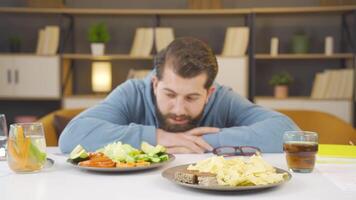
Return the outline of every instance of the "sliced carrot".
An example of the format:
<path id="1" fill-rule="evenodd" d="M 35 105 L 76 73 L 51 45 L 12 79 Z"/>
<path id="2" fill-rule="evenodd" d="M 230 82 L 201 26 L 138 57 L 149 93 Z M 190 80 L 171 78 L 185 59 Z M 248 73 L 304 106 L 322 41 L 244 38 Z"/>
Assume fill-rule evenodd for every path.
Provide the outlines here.
<path id="1" fill-rule="evenodd" d="M 22 152 L 23 156 L 21 162 L 21 168 L 22 166 L 25 170 L 26 166 L 27 165 L 28 165 L 29 158 L 29 154 L 30 142 L 31 144 L 30 137 L 29 139 L 28 137 L 24 139 L 24 143 L 22 148 Z"/>
<path id="2" fill-rule="evenodd" d="M 19 126 L 20 125 L 15 125 L 16 129 L 15 127 L 16 140 L 17 138 L 16 143 L 19 148 L 23 146 L 24 141 L 25 137 L 24 134 L 23 127 Z M 20 151 L 21 153 L 21 150 Z"/>
<path id="3" fill-rule="evenodd" d="M 19 168 L 19 163 L 21 159 L 17 152 L 15 148 L 16 148 L 14 142 L 15 144 L 15 141 L 11 139 L 9 139 L 8 142 L 8 153 L 10 157 L 9 160 L 9 164 L 10 168 L 14 170 L 18 170 Z"/>
<path id="4" fill-rule="evenodd" d="M 135 167 L 135 163 L 130 163 L 118 162 L 117 164 L 116 162 L 116 167 L 119 168 L 126 168 Z"/>
<path id="5" fill-rule="evenodd" d="M 115 167 L 115 163 L 112 161 L 101 161 L 97 162 L 90 160 L 86 160 L 88 161 L 83 161 L 78 164 L 80 166 L 92 167 L 109 168 Z"/>
<path id="6" fill-rule="evenodd" d="M 149 166 L 150 164 L 150 162 L 144 162 L 146 161 L 142 162 L 138 162 L 134 165 L 137 167 L 142 166 Z"/>

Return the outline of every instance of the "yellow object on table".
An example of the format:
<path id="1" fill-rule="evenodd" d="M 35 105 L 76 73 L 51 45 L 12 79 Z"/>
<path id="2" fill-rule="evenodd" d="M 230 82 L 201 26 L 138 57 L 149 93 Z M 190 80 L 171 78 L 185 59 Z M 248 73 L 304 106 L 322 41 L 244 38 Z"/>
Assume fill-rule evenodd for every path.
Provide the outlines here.
<path id="1" fill-rule="evenodd" d="M 342 145 L 324 144 L 319 144 L 318 155 L 318 156 L 327 157 L 349 158 L 356 158 L 356 146 L 352 145 Z"/>

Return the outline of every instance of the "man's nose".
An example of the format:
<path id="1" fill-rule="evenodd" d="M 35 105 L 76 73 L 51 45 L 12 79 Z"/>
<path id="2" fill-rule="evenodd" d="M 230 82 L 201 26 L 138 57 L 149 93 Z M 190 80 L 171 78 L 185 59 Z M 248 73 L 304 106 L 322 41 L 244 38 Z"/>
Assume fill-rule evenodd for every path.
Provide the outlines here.
<path id="1" fill-rule="evenodd" d="M 172 110 L 174 114 L 180 116 L 178 115 L 183 115 L 187 114 L 185 112 L 185 103 L 183 99 L 177 98 L 173 106 L 173 110 Z"/>

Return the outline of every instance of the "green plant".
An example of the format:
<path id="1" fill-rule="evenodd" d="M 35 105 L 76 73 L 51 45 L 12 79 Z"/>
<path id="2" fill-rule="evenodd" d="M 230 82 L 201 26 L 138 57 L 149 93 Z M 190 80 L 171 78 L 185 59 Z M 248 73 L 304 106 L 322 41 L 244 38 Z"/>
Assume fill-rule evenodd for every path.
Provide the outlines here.
<path id="1" fill-rule="evenodd" d="M 21 38 L 18 36 L 11 36 L 11 38 L 10 36 L 8 40 L 9 42 L 9 46 L 10 52 L 20 52 L 21 48 Z"/>
<path id="2" fill-rule="evenodd" d="M 98 24 L 94 24 L 89 28 L 88 35 L 88 40 L 92 43 L 105 43 L 109 41 L 110 39 L 110 35 L 107 28 L 106 24 L 102 23 L 96 23 Z"/>
<path id="3" fill-rule="evenodd" d="M 13 36 L 9 37 L 9 43 L 13 45 L 17 45 L 21 44 L 21 38 L 18 36 Z"/>
<path id="4" fill-rule="evenodd" d="M 283 73 L 280 73 L 273 75 L 269 82 L 269 84 L 274 86 L 281 85 L 288 85 L 292 83 L 293 82 L 293 78 L 290 74 L 286 72 L 281 72 Z"/>

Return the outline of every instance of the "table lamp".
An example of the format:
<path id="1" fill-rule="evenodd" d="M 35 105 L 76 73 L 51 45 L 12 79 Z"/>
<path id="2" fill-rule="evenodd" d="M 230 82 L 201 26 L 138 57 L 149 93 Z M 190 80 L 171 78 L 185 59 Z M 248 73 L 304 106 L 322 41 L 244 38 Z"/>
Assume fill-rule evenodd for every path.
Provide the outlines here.
<path id="1" fill-rule="evenodd" d="M 112 86 L 112 74 L 111 63 L 109 62 L 93 62 L 92 65 L 92 80 L 91 78 L 92 84 L 92 90 L 95 92 L 108 92 L 111 90 Z"/>

